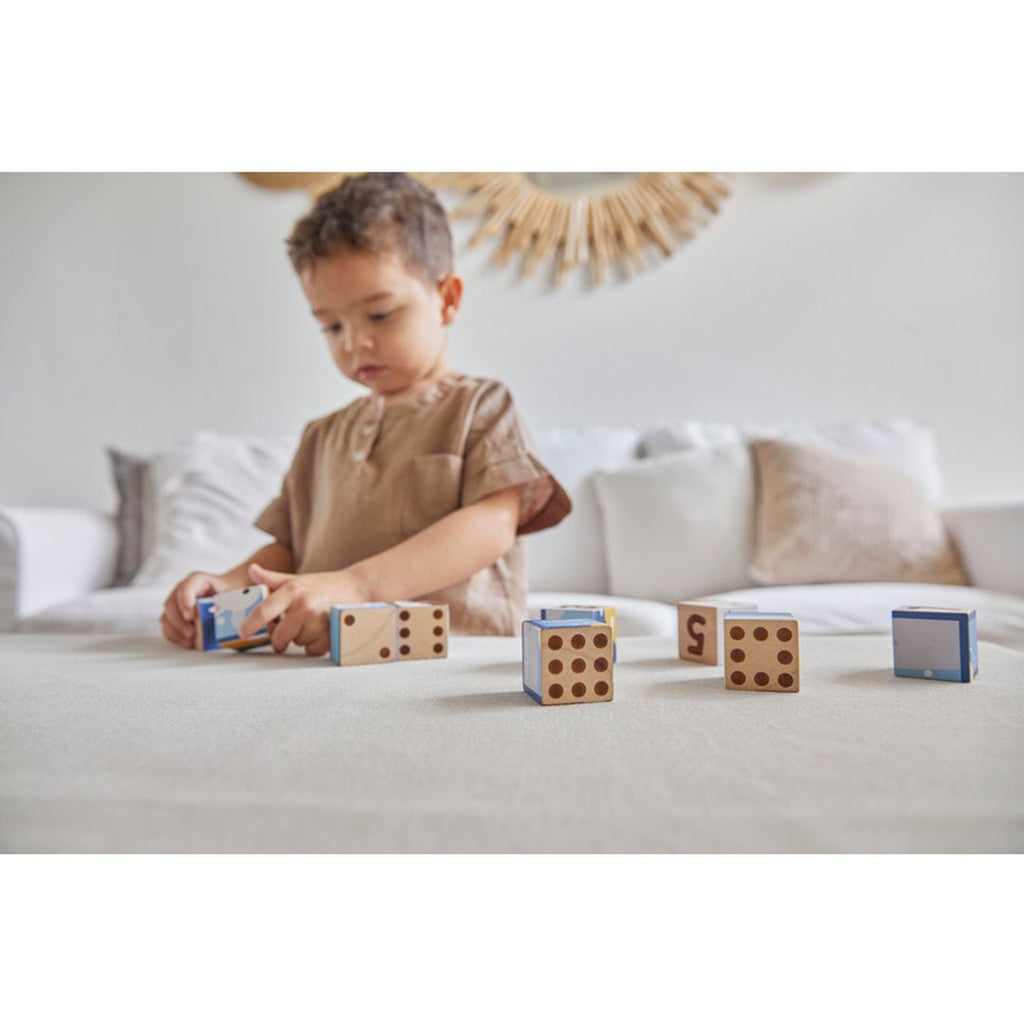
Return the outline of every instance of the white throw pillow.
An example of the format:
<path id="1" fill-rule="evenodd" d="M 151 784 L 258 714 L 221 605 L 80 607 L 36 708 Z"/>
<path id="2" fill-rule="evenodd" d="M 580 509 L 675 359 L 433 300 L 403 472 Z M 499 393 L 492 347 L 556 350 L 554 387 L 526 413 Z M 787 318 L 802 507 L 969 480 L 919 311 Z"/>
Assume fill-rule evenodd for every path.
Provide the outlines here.
<path id="1" fill-rule="evenodd" d="M 573 503 L 573 512 L 554 528 L 524 537 L 528 558 L 529 588 L 536 591 L 572 591 L 601 594 L 608 594 L 608 577 L 600 510 L 590 477 L 595 470 L 616 468 L 635 460 L 640 436 L 639 431 L 631 428 L 550 428 L 537 431 L 535 440 L 540 459 L 567 491 Z"/>
<path id="2" fill-rule="evenodd" d="M 158 455 L 150 462 L 146 516 L 151 537 L 146 559 L 132 582 L 132 586 L 171 585 L 193 570 L 226 571 L 273 539 L 252 525 L 252 520 L 277 493 L 296 447 L 295 439 L 234 436 L 203 432 L 190 436 L 173 451 Z"/>
<path id="3" fill-rule="evenodd" d="M 748 569 L 754 553 L 755 490 L 751 458 L 746 445 L 738 443 L 649 458 L 614 472 L 596 472 L 593 477 L 603 514 L 611 593 L 669 602 L 752 585 Z"/>
<path id="4" fill-rule="evenodd" d="M 888 419 L 855 419 L 842 421 L 781 424 L 733 424 L 692 421 L 664 424 L 646 433 L 641 444 L 641 455 L 656 456 L 673 452 L 767 438 L 817 445 L 881 462 L 908 473 L 922 484 L 933 503 L 942 500 L 944 487 L 934 432 L 926 425 L 907 416 Z"/>

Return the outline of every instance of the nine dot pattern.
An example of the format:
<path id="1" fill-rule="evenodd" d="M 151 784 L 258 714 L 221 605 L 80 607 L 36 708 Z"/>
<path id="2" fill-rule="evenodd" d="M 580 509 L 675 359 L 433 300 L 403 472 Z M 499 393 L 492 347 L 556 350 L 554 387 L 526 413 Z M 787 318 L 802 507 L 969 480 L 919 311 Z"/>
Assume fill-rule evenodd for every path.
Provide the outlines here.
<path id="1" fill-rule="evenodd" d="M 544 649 L 544 665 L 547 675 L 546 695 L 549 700 L 561 700 L 569 694 L 576 700 L 583 700 L 589 696 L 607 698 L 611 691 L 611 680 L 603 677 L 609 670 L 610 664 L 606 654 L 610 641 L 608 632 L 591 630 L 573 632 L 569 630 L 557 631 L 552 629 L 544 631 L 541 641 Z M 591 674 L 588 670 L 596 672 L 600 678 L 593 681 L 590 687 L 585 679 L 579 677 Z M 593 650 L 591 659 L 586 658 L 589 638 Z M 568 677 L 562 682 L 563 675 Z"/>
<path id="2" fill-rule="evenodd" d="M 752 676 L 742 667 L 749 653 L 740 646 L 729 646 L 727 667 L 729 682 L 736 687 L 743 687 L 751 682 L 753 690 L 767 688 L 772 682 L 771 674 L 763 670 L 755 671 Z M 787 626 L 772 626 L 758 625 L 751 629 L 749 639 L 746 628 L 734 623 L 728 630 L 728 637 L 737 643 L 745 641 L 749 644 L 751 640 L 759 644 L 770 642 L 789 645 L 794 639 L 794 630 Z M 794 653 L 790 648 L 783 647 L 774 652 L 774 660 L 783 669 L 776 677 L 777 686 L 784 690 L 795 689 L 797 680 L 793 672 L 784 670 L 794 663 Z M 751 656 L 762 662 L 770 655 L 751 649 Z"/>

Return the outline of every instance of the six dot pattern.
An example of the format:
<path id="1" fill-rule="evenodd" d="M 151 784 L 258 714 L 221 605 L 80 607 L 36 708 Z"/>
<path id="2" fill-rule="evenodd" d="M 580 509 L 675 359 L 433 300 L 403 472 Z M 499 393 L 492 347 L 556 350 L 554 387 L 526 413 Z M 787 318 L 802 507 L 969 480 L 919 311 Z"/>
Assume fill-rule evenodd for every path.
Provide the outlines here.
<path id="1" fill-rule="evenodd" d="M 742 647 L 729 645 L 726 670 L 730 684 L 735 687 L 746 687 L 749 683 L 751 689 L 764 689 L 774 681 L 769 673 L 762 670 L 754 672 L 751 676 L 744 666 L 748 653 Z M 794 638 L 794 630 L 787 625 L 775 626 L 758 625 L 750 629 L 750 639 L 762 644 L 773 639 L 782 645 L 791 644 Z M 795 690 L 797 681 L 792 669 L 794 654 L 790 648 L 784 646 L 773 654 L 781 670 L 775 680 L 778 687 L 784 690 Z M 737 643 L 748 640 L 747 627 L 732 623 L 728 630 L 729 638 Z M 759 661 L 763 663 L 767 657 L 757 651 Z"/>
<path id="2" fill-rule="evenodd" d="M 561 701 L 569 696 L 578 701 L 590 696 L 600 699 L 607 698 L 611 691 L 610 677 L 604 675 L 610 671 L 608 652 L 610 644 L 609 631 L 593 629 L 584 631 L 556 630 L 546 630 L 542 640 L 544 651 L 544 665 L 547 675 L 546 695 L 548 700 Z M 589 688 L 585 677 L 595 673 L 598 677 Z M 588 651 L 588 636 L 592 638 L 592 651 Z M 588 662 L 587 653 L 592 655 Z"/>
<path id="3" fill-rule="evenodd" d="M 432 621 L 429 627 L 420 626 L 422 638 L 426 639 L 426 628 L 433 639 L 431 650 L 434 656 L 445 656 L 446 631 L 444 623 L 445 614 L 443 609 L 439 607 L 429 609 L 415 609 L 419 613 L 427 612 Z M 412 648 L 409 643 L 402 643 L 412 639 L 412 613 L 410 609 L 402 609 L 399 613 L 399 656 L 408 658 L 412 652 Z"/>

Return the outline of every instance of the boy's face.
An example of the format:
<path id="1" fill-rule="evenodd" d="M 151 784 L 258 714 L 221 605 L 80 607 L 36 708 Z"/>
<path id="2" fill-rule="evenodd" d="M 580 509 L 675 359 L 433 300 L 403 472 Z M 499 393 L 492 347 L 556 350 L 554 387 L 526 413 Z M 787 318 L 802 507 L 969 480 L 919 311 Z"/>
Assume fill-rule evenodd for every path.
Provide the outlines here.
<path id="1" fill-rule="evenodd" d="M 453 321 L 461 299 L 462 281 L 453 274 L 446 275 L 432 289 L 423 278 L 408 269 L 399 255 L 389 252 L 377 254 L 343 249 L 306 267 L 298 275 L 313 312 L 326 334 L 334 361 L 345 376 L 368 387 L 389 402 L 417 395 L 447 372 L 445 327 Z"/>

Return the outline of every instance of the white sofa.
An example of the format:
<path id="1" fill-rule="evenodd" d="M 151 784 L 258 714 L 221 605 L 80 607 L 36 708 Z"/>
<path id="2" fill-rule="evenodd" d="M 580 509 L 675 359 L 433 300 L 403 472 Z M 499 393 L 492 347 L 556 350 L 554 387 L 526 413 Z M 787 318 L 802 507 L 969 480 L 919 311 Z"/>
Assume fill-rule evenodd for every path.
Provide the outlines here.
<path id="1" fill-rule="evenodd" d="M 662 588 L 657 601 L 643 584 L 633 581 L 631 593 L 616 593 L 602 501 L 624 470 L 647 458 L 741 442 L 753 436 L 777 436 L 815 442 L 886 461 L 916 475 L 941 509 L 973 585 L 965 587 L 899 583 L 822 583 L 798 586 L 757 587 L 748 579 L 732 578 L 727 586 L 702 591 L 681 580 L 674 601 L 708 595 L 754 601 L 760 608 L 794 612 L 806 633 L 888 633 L 891 608 L 904 604 L 974 607 L 978 612 L 979 638 L 1024 651 L 1024 497 L 943 505 L 941 475 L 933 436 L 926 427 L 908 420 L 861 420 L 827 424 L 780 425 L 662 424 L 645 431 L 623 428 L 589 428 L 538 431 L 536 440 L 542 457 L 568 489 L 575 503 L 575 513 L 557 528 L 528 538 L 531 572 L 530 611 L 558 603 L 610 603 L 617 606 L 621 635 L 671 635 L 676 629 L 675 609 Z M 115 515 L 82 509 L 0 506 L 0 632 L 92 632 L 158 635 L 158 613 L 177 568 L 164 559 L 163 575 L 143 572 L 133 585 L 112 588 L 120 540 Z M 275 491 L 278 473 L 275 468 L 261 484 L 265 490 L 249 502 L 256 507 Z M 237 559 L 225 552 L 223 565 L 196 564 L 216 571 Z M 670 533 L 655 540 L 669 550 L 676 540 Z"/>

